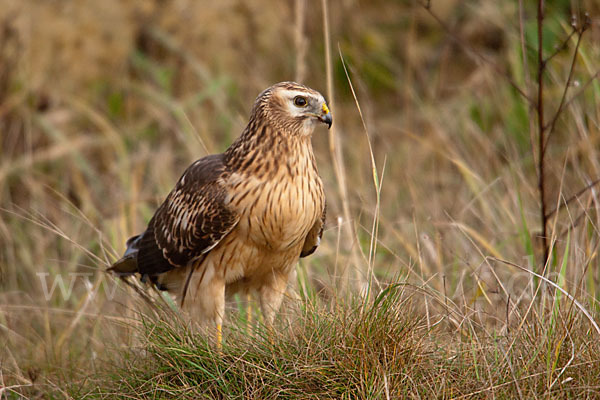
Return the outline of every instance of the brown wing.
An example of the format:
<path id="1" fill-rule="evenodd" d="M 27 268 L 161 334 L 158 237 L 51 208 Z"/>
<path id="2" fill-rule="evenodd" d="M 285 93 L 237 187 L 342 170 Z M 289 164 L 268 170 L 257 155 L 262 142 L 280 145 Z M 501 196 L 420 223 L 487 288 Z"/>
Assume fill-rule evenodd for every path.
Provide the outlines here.
<path id="1" fill-rule="evenodd" d="M 240 218 L 225 206 L 226 191 L 218 181 L 224 172 L 223 155 L 211 155 L 198 160 L 185 171 L 175 187 L 157 211 L 149 223 L 148 228 L 138 242 L 137 272 L 151 277 L 181 266 L 185 266 L 209 251 L 234 228 Z"/>
<path id="2" fill-rule="evenodd" d="M 310 255 L 315 252 L 321 241 L 322 236 L 325 223 L 326 215 L 326 206 L 323 208 L 323 212 L 321 218 L 317 220 L 309 232 L 306 238 L 301 252 L 300 257 L 305 257 Z"/>

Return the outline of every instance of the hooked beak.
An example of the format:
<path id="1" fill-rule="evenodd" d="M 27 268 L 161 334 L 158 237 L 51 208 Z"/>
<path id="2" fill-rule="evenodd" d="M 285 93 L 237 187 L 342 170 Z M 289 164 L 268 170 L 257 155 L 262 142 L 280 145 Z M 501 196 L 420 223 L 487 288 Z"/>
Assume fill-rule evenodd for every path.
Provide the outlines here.
<path id="1" fill-rule="evenodd" d="M 322 112 L 320 116 L 318 117 L 319 121 L 320 121 L 328 125 L 328 129 L 330 129 L 332 124 L 332 116 L 330 111 L 325 103 L 323 103 L 322 108 Z"/>

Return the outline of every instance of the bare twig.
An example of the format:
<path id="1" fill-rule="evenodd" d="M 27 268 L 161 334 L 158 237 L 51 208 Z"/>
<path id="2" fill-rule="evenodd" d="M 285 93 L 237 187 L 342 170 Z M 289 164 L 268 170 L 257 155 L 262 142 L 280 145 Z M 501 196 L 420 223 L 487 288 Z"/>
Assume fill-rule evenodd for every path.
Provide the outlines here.
<path id="1" fill-rule="evenodd" d="M 559 206 L 547 213 L 546 218 L 548 219 L 552 217 L 555 213 L 559 211 L 578 198 L 586 192 L 595 186 L 600 183 L 600 178 L 598 178 L 587 185 L 569 198 L 565 200 L 563 200 Z"/>
<path id="2" fill-rule="evenodd" d="M 542 239 L 544 255 L 543 261 L 543 265 L 546 265 L 549 259 L 549 239 L 547 235 L 547 227 L 549 216 L 555 212 L 548 214 L 546 210 L 545 163 L 544 165 L 545 156 L 548 144 L 552 135 L 555 130 L 556 123 L 567 104 L 566 99 L 572 80 L 579 52 L 579 49 L 583 35 L 589 26 L 590 22 L 587 14 L 584 22 L 579 26 L 576 21 L 572 22 L 573 31 L 558 49 L 549 57 L 544 60 L 543 53 L 543 32 L 544 10 L 544 0 L 538 0 L 537 20 L 538 40 L 538 97 L 537 101 L 538 129 L 538 183 L 540 207 L 540 221 L 542 232 Z M 543 77 L 547 63 L 560 51 L 560 47 L 566 46 L 567 41 L 572 37 L 574 33 L 578 34 L 576 46 L 572 57 L 568 76 L 559 105 L 550 122 L 546 125 L 544 120 Z M 589 187 L 583 189 L 584 193 Z"/>
<path id="3" fill-rule="evenodd" d="M 577 92 L 567 101 L 565 103 L 563 107 L 564 108 L 568 107 L 573 101 L 577 98 L 590 86 L 593 81 L 600 77 L 600 70 L 597 70 L 590 78 L 587 82 L 582 85 L 581 84 L 581 89 Z"/>
<path id="4" fill-rule="evenodd" d="M 542 153 L 546 153 L 545 152 L 551 136 L 554 131 L 556 123 L 564 108 L 566 97 L 571 84 L 579 50 L 582 38 L 586 28 L 585 27 L 579 32 L 576 45 L 573 56 L 571 61 L 569 73 L 563 92 L 559 105 L 550 123 L 544 127 L 548 130 L 547 137 L 542 150 Z M 550 57 L 545 61 L 547 62 L 553 57 Z"/>
<path id="5" fill-rule="evenodd" d="M 546 63 L 550 62 L 551 60 L 561 52 L 567 48 L 568 43 L 572 37 L 572 36 L 578 32 L 575 28 L 570 33 L 563 41 L 560 45 L 556 47 L 554 52 L 549 56 L 546 59 Z"/>
<path id="6" fill-rule="evenodd" d="M 547 221 L 545 191 L 545 174 L 544 155 L 545 133 L 543 93 L 544 91 L 544 84 L 543 77 L 546 64 L 543 55 L 543 31 L 544 9 L 544 0 L 538 0 L 537 19 L 538 43 L 538 55 L 537 84 L 538 92 L 536 105 L 537 109 L 538 135 L 538 186 L 540 206 L 540 221 L 542 233 L 543 253 L 542 265 L 546 265 L 549 258 L 549 243 L 547 233 Z"/>
<path id="7" fill-rule="evenodd" d="M 558 235 L 558 238 L 561 238 L 574 229 L 580 222 L 584 220 L 584 217 L 589 214 L 587 214 L 586 210 L 583 210 L 573 221 L 573 222 Z"/>

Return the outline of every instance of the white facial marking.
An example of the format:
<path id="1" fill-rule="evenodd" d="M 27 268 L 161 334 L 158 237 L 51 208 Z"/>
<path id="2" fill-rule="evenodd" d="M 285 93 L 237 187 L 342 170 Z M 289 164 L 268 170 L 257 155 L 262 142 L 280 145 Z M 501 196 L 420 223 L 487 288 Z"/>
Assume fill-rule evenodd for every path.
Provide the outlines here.
<path id="1" fill-rule="evenodd" d="M 300 116 L 305 114 L 307 108 L 311 106 L 310 103 L 316 100 L 318 104 L 324 103 L 324 99 L 322 95 L 318 94 L 308 93 L 304 91 L 288 90 L 283 91 L 283 96 L 287 101 L 285 102 L 288 108 L 288 110 L 291 116 L 294 117 Z M 307 101 L 307 105 L 303 107 L 296 106 L 294 103 L 294 98 L 298 96 L 305 97 Z"/>

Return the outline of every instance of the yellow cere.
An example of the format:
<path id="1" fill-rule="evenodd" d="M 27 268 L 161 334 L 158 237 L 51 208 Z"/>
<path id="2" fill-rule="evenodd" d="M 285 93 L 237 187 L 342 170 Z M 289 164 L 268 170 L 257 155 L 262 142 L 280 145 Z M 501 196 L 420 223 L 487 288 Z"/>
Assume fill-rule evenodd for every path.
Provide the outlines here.
<path id="1" fill-rule="evenodd" d="M 326 104 L 324 103 L 323 102 L 322 109 L 322 110 L 324 114 L 328 114 L 330 112 Z"/>

